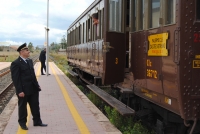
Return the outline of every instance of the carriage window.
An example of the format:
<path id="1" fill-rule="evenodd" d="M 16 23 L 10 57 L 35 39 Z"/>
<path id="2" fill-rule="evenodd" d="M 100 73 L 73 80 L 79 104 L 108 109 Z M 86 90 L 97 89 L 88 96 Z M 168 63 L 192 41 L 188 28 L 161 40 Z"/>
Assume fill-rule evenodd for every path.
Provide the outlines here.
<path id="1" fill-rule="evenodd" d="M 120 29 L 122 29 L 121 27 L 122 23 L 121 18 L 122 20 L 122 0 L 109 0 L 109 7 L 110 5 L 109 11 L 110 9 L 109 14 L 109 30 L 111 31 L 115 31 L 119 32 L 123 31 Z"/>
<path id="2" fill-rule="evenodd" d="M 166 24 L 170 24 L 175 23 L 175 0 L 167 0 L 167 9 L 166 14 L 167 12 Z"/>
<path id="3" fill-rule="evenodd" d="M 72 28 L 71 37 L 72 41 L 71 39 L 72 42 L 72 45 L 74 45 L 74 30 Z"/>
<path id="4" fill-rule="evenodd" d="M 196 20 L 200 21 L 200 0 L 196 0 Z"/>
<path id="5" fill-rule="evenodd" d="M 91 21 L 90 23 L 91 19 L 88 19 L 86 23 L 86 42 L 89 42 L 91 39 Z"/>
<path id="6" fill-rule="evenodd" d="M 144 0 L 137 0 L 138 2 L 136 8 L 137 6 L 137 15 L 135 16 L 139 17 L 137 19 L 137 26 L 136 26 L 138 30 L 143 30 L 144 26 Z"/>
<path id="7" fill-rule="evenodd" d="M 76 29 L 74 29 L 73 32 L 73 45 L 77 44 L 76 43 Z"/>
<path id="8" fill-rule="evenodd" d="M 68 31 L 67 38 L 67 46 L 69 46 L 70 42 L 70 33 Z"/>
<path id="9" fill-rule="evenodd" d="M 74 41 L 73 30 L 71 32 L 71 45 L 74 45 Z"/>
<path id="10" fill-rule="evenodd" d="M 89 18 L 88 23 L 88 41 L 90 41 L 91 37 L 91 24 L 89 23 L 91 23 Z"/>
<path id="11" fill-rule="evenodd" d="M 103 38 L 103 34 L 104 30 L 103 32 L 104 28 L 104 8 L 102 9 L 102 13 L 101 17 L 102 17 L 101 21 L 100 25 L 101 23 L 101 31 L 100 29 L 101 33 L 101 38 Z"/>
<path id="12" fill-rule="evenodd" d="M 85 32 L 84 34 L 85 30 L 85 23 L 83 23 L 83 28 L 82 33 L 83 31 L 82 36 L 82 43 L 86 43 L 84 42 L 85 40 Z"/>
<path id="13" fill-rule="evenodd" d="M 102 12 L 100 11 L 98 11 L 99 21 L 98 23 L 100 24 L 96 25 L 96 31 L 97 35 L 96 33 L 97 37 L 94 38 L 96 39 L 100 39 L 100 34 L 101 30 L 100 26 L 101 28 L 101 16 Z"/>
<path id="14" fill-rule="evenodd" d="M 159 27 L 159 23 L 160 13 L 160 0 L 152 0 L 151 7 L 151 26 L 150 27 L 152 28 Z"/>
<path id="15" fill-rule="evenodd" d="M 132 23 L 130 23 L 131 31 L 136 31 L 136 12 L 137 8 L 136 7 L 136 0 L 132 0 L 131 2 L 130 0 L 130 20 L 131 18 L 130 22 Z"/>
<path id="16" fill-rule="evenodd" d="M 76 28 L 75 31 L 75 45 L 78 44 L 78 28 Z"/>
<path id="17" fill-rule="evenodd" d="M 81 28 L 82 26 L 80 24 L 78 33 L 79 41 L 78 43 L 80 44 L 81 42 Z"/>

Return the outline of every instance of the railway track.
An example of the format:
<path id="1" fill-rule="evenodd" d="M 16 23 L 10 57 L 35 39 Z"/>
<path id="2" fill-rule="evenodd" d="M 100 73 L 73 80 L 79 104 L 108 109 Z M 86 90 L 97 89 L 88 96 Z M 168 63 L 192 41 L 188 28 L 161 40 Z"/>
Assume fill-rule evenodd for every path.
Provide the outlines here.
<path id="1" fill-rule="evenodd" d="M 6 67 L 8 68 L 5 68 L 1 70 L 0 71 L 0 115 L 8 103 L 15 93 L 15 89 L 13 85 L 13 83 L 11 77 L 10 67 Z M 39 57 L 39 55 L 34 56 L 29 58 L 32 59 L 34 64 L 34 66 L 36 62 Z"/>

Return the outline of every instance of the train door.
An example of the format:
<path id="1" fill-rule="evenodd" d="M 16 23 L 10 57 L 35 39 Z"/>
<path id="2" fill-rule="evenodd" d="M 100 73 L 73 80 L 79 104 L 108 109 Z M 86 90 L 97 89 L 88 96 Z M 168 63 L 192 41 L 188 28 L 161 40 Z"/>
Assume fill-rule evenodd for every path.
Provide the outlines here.
<path id="1" fill-rule="evenodd" d="M 124 11 L 124 5 L 125 0 L 105 0 L 104 3 L 105 7 L 104 20 L 104 33 L 103 52 L 103 72 L 104 70 L 102 81 L 103 84 L 112 84 L 120 82 L 123 82 L 124 76 L 125 61 L 126 43 L 125 23 L 124 16 L 125 12 Z"/>
<path id="2" fill-rule="evenodd" d="M 146 29 L 148 29 L 147 43 L 146 46 L 148 48 L 146 52 L 147 52 L 146 65 L 146 88 L 157 93 L 163 94 L 162 79 L 162 64 L 163 56 L 168 56 L 168 50 L 166 50 L 166 42 L 168 38 L 168 33 L 163 33 L 163 25 L 159 22 L 159 18 L 163 17 L 161 16 L 162 12 L 160 6 L 161 8 L 161 0 L 153 0 L 148 3 L 146 3 L 144 4 L 149 6 L 146 8 L 144 8 L 145 14 L 145 20 L 147 17 L 149 21 L 147 22 L 146 23 Z M 157 29 L 157 32 L 151 32 L 156 29 Z M 146 11 L 150 11 L 149 13 Z"/>
<path id="3" fill-rule="evenodd" d="M 166 35 L 161 33 L 163 33 L 163 29 L 160 25 L 159 21 L 161 12 L 160 11 L 160 0 L 153 0 L 149 1 L 141 0 L 131 0 L 131 31 L 133 31 L 131 34 L 131 69 L 134 75 L 134 80 L 135 78 L 134 84 L 136 87 L 141 87 L 139 88 L 137 89 L 141 91 L 141 89 L 140 88 L 144 89 L 143 91 L 147 92 L 146 91 L 145 89 L 151 89 L 149 90 L 155 91 L 159 93 L 163 93 L 161 77 L 162 72 L 162 68 L 161 64 L 163 53 L 165 53 L 164 50 L 161 54 L 162 48 L 157 49 L 160 44 L 162 40 L 161 39 Z M 165 43 L 164 39 L 163 40 Z"/>

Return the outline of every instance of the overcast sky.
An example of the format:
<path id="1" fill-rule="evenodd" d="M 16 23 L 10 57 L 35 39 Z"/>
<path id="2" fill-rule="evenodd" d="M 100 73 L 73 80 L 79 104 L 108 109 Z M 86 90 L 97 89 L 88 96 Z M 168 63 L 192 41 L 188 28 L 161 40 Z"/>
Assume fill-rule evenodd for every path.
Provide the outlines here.
<path id="1" fill-rule="evenodd" d="M 45 39 L 45 28 L 47 25 L 47 0 L 0 0 L 0 42 L 8 42 L 12 45 L 17 45 L 21 44 L 25 42 L 27 43 L 32 42 L 34 46 L 39 46 L 44 45 Z M 55 42 L 60 43 L 61 39 L 66 33 L 69 26 L 90 4 L 92 4 L 94 0 L 49 0 L 49 43 Z"/>

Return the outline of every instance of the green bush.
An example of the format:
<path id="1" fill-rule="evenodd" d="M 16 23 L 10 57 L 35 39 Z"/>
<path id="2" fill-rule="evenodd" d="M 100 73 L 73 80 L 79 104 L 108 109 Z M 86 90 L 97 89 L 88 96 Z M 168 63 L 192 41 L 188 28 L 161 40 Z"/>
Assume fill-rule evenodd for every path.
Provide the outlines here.
<path id="1" fill-rule="evenodd" d="M 105 109 L 106 115 L 112 124 L 116 126 L 123 134 L 154 134 L 154 132 L 153 131 L 149 132 L 149 130 L 142 125 L 140 121 L 135 121 L 134 123 L 133 118 L 132 116 L 123 116 L 120 114 L 119 114 L 117 110 L 112 108 L 109 106 L 105 106 Z"/>
<path id="2" fill-rule="evenodd" d="M 94 104 L 98 107 L 101 107 L 101 101 L 97 95 L 90 91 L 89 95 L 88 93 L 87 96 L 93 104 Z"/>

